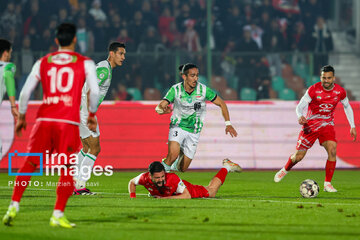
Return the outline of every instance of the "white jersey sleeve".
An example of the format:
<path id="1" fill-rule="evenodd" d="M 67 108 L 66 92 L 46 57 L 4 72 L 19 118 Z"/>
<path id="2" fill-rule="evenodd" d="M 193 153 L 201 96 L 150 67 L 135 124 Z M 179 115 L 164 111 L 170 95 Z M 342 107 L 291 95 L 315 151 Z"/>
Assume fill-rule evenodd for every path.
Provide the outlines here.
<path id="1" fill-rule="evenodd" d="M 86 60 L 84 63 L 85 65 L 86 83 L 88 87 L 90 92 L 89 97 L 89 111 L 93 113 L 95 113 L 97 110 L 99 98 L 99 87 L 97 82 L 96 69 L 95 63 L 91 60 Z"/>
<path id="2" fill-rule="evenodd" d="M 309 94 L 308 95 L 308 90 L 307 90 L 303 97 L 301 99 L 296 108 L 296 113 L 298 118 L 301 118 L 299 117 L 303 116 L 304 109 L 308 107 L 309 104 L 312 100 Z"/>
<path id="3" fill-rule="evenodd" d="M 37 85 L 40 80 L 40 65 L 41 61 L 39 59 L 33 66 L 31 73 L 29 74 L 20 94 L 19 101 L 19 111 L 21 114 L 25 114 L 27 110 L 28 102 L 30 98 L 32 92 L 33 92 Z"/>
<path id="4" fill-rule="evenodd" d="M 344 110 L 351 128 L 355 128 L 354 115 L 352 108 L 347 97 L 346 97 L 340 102 L 343 104 Z"/>
<path id="5" fill-rule="evenodd" d="M 144 173 L 139 174 L 137 177 L 134 178 L 134 184 L 136 185 L 140 185 L 139 182 L 139 181 L 141 177 Z"/>

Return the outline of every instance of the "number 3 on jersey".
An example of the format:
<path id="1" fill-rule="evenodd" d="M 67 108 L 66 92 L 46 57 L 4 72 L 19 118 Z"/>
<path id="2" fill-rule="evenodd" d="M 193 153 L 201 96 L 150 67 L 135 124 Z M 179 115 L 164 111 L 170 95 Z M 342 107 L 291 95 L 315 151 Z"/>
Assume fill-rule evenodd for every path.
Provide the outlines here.
<path id="1" fill-rule="evenodd" d="M 73 84 L 74 80 L 74 72 L 72 68 L 68 67 L 63 67 L 58 70 L 56 67 L 52 67 L 47 73 L 48 76 L 50 76 L 50 92 L 52 93 L 56 93 L 56 91 L 63 93 L 67 92 L 72 89 Z M 67 76 L 67 82 L 65 86 L 63 86 L 63 77 L 65 73 Z"/>

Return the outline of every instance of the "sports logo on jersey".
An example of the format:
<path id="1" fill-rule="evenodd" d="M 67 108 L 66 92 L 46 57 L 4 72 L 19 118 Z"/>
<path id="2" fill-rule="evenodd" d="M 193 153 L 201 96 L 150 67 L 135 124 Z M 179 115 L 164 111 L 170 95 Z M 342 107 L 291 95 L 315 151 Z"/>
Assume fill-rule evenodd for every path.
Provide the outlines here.
<path id="1" fill-rule="evenodd" d="M 201 109 L 201 103 L 200 102 L 196 102 L 195 104 L 194 102 L 194 110 L 197 111 Z"/>
<path id="2" fill-rule="evenodd" d="M 340 94 L 340 91 L 334 91 L 336 90 L 332 91 L 337 94 Z"/>
<path id="3" fill-rule="evenodd" d="M 318 111 L 321 112 L 331 112 L 333 107 L 333 105 L 331 104 L 320 104 L 319 107 L 322 108 Z"/>
<path id="4" fill-rule="evenodd" d="M 321 100 L 322 97 L 320 96 L 315 97 L 320 100 Z"/>
<path id="5" fill-rule="evenodd" d="M 48 60 L 49 63 L 52 63 L 50 62 L 60 65 L 65 65 L 72 62 L 76 62 L 76 56 L 74 56 L 64 53 L 60 53 L 49 57 Z"/>

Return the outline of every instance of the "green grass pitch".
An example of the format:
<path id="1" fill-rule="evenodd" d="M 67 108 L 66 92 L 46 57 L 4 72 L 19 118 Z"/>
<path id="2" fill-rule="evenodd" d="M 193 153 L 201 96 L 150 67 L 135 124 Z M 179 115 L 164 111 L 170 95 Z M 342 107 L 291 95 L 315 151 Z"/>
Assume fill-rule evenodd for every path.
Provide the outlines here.
<path id="1" fill-rule="evenodd" d="M 170 200 L 149 198 L 143 186 L 137 186 L 137 199 L 129 199 L 127 192 L 127 185 L 130 178 L 135 176 L 140 172 L 115 172 L 113 176 L 92 177 L 90 182 L 99 186 L 90 187 L 94 192 L 102 192 L 95 196 L 74 196 L 70 198 L 65 214 L 69 220 L 78 224 L 75 229 L 52 228 L 48 225 L 55 199 L 55 187 L 47 186 L 45 182 L 56 181 L 55 177 L 33 177 L 46 186 L 38 187 L 31 186 L 25 193 L 20 206 L 20 211 L 12 227 L 0 226 L 0 235 L 2 240 L 9 239 L 169 239 L 267 239 L 337 239 L 360 239 L 360 171 L 346 171 L 336 170 L 333 182 L 339 193 L 327 193 L 322 191 L 323 187 L 324 171 L 291 171 L 280 184 L 272 182 L 275 171 L 251 171 L 240 173 L 230 173 L 215 199 Z M 1 217 L 5 214 L 10 200 L 12 189 L 8 187 L 8 181 L 14 180 L 5 173 L 0 173 L 0 209 Z M 299 185 L 306 178 L 313 179 L 319 183 L 321 191 L 316 199 L 303 199 L 299 193 Z M 217 172 L 188 172 L 179 175 L 184 179 L 196 184 L 206 185 Z"/>

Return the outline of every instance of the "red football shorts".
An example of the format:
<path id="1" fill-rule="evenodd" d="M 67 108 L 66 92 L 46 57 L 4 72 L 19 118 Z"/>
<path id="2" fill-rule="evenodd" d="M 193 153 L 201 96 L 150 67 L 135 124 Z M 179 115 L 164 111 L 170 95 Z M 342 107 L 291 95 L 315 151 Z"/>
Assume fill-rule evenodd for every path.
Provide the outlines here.
<path id="1" fill-rule="evenodd" d="M 46 121 L 37 121 L 31 131 L 30 138 L 27 149 L 29 153 L 43 153 L 44 158 L 43 161 L 46 162 L 46 154 L 56 153 L 60 154 L 62 153 L 66 154 L 68 160 L 69 160 L 68 156 L 73 153 L 77 151 L 80 143 L 79 136 L 79 126 L 71 124 L 65 123 Z M 39 166 L 40 162 L 38 157 L 26 157 L 33 163 Z M 56 164 L 59 159 L 62 161 L 58 164 L 63 164 L 64 157 L 60 157 L 60 158 L 56 158 Z"/>
<path id="2" fill-rule="evenodd" d="M 187 188 L 190 193 L 192 199 L 193 198 L 205 198 L 209 197 L 209 193 L 207 189 L 203 186 L 199 185 L 194 185 L 184 180 L 183 181 Z"/>
<path id="3" fill-rule="evenodd" d="M 336 140 L 334 126 L 328 125 L 329 126 L 322 127 L 316 131 L 312 131 L 308 133 L 305 133 L 302 129 L 299 135 L 297 144 L 296 149 L 299 150 L 307 150 L 311 148 L 316 140 L 319 139 L 320 146 L 324 142 L 329 140 L 337 142 Z"/>

